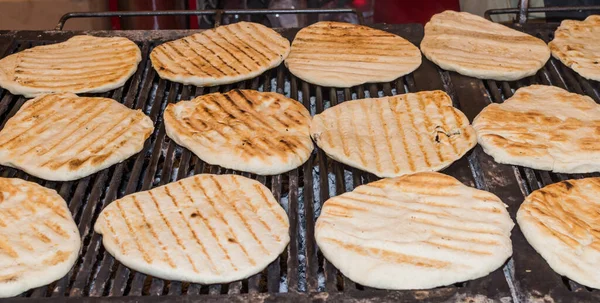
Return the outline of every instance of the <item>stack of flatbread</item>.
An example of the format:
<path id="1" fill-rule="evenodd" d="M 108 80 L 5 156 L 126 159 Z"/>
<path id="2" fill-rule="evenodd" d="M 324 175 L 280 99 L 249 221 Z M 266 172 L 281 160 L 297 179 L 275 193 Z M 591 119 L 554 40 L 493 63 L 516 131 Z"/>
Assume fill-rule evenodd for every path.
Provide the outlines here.
<path id="1" fill-rule="evenodd" d="M 600 227 L 598 216 L 600 209 L 600 178 L 588 178 L 579 180 L 570 180 L 552 184 L 531 193 L 522 204 L 517 214 L 517 220 L 524 235 L 528 241 L 534 248 L 548 263 L 554 271 L 584 285 L 595 288 L 600 288 Z"/>
<path id="2" fill-rule="evenodd" d="M 84 35 L 71 38 L 65 42 L 49 45 L 34 47 L 6 57 L 0 60 L 0 86 L 7 89 L 12 93 L 32 97 L 46 93 L 59 92 L 81 93 L 88 92 L 105 92 L 123 85 L 135 71 L 141 59 L 141 52 L 135 43 L 125 38 L 119 37 L 96 37 Z"/>
<path id="3" fill-rule="evenodd" d="M 346 164 L 372 173 L 381 177 L 392 177 L 416 172 L 441 170 L 460 158 L 476 144 L 475 133 L 464 114 L 452 106 L 451 98 L 444 91 L 425 91 L 388 97 L 348 101 L 328 109 L 314 117 L 310 129 L 311 135 L 319 147 L 332 158 Z"/>
<path id="4" fill-rule="evenodd" d="M 30 174 L 47 180 L 60 181 L 75 180 L 89 175 L 126 159 L 141 150 L 145 141 L 154 129 L 152 120 L 139 110 L 132 110 L 112 99 L 91 97 L 80 97 L 71 93 L 43 95 L 26 102 L 13 117 L 9 119 L 0 134 L 0 164 L 20 169 Z"/>
<path id="5" fill-rule="evenodd" d="M 546 62 L 550 56 L 550 52 L 546 44 L 542 40 L 474 15 L 464 12 L 445 11 L 432 17 L 425 27 L 425 34 L 421 44 L 421 50 L 427 58 L 444 69 L 457 72 L 464 75 L 485 79 L 504 80 L 517 80 L 535 74 Z"/>
<path id="6" fill-rule="evenodd" d="M 584 21 L 568 20 L 564 20 L 555 32 L 555 38 L 549 44 L 553 56 L 558 59 L 581 75 L 582 77 L 593 80 L 600 81 L 600 46 L 597 42 L 600 38 L 600 16 L 596 15 L 588 16 Z"/>
<path id="7" fill-rule="evenodd" d="M 165 128 L 169 137 L 179 144 L 189 149 L 205 162 L 223 167 L 265 175 L 271 175 L 283 173 L 302 165 L 309 157 L 314 147 L 309 134 L 310 114 L 302 104 L 277 93 L 248 90 L 234 90 L 224 94 L 218 93 L 201 96 L 191 100 L 168 105 L 164 114 Z"/>
<path id="8" fill-rule="evenodd" d="M 292 44 L 290 55 L 285 62 L 291 73 L 308 82 L 319 85 L 335 87 L 349 87 L 369 82 L 388 82 L 414 71 L 421 63 L 421 55 L 418 48 L 405 39 L 390 33 L 365 26 L 338 22 L 318 22 L 299 31 Z"/>
<path id="9" fill-rule="evenodd" d="M 43 187 L 38 184 L 17 179 L 0 178 L 0 298 L 8 297 L 17 295 L 29 289 L 48 284 L 66 275 L 76 261 L 81 245 L 81 241 L 78 229 L 65 202 L 57 192 Z"/>
<path id="10" fill-rule="evenodd" d="M 493 194 L 465 186 L 454 178 L 438 173 L 419 173 L 390 179 L 385 179 L 357 187 L 351 192 L 332 198 L 325 202 L 316 224 L 315 238 L 324 256 L 346 276 L 356 282 L 366 286 L 389 289 L 423 289 L 447 285 L 484 276 L 501 266 L 512 253 L 510 235 L 513 223 L 501 200 Z"/>
<path id="11" fill-rule="evenodd" d="M 231 83 L 252 78 L 267 70 L 277 66 L 287 57 L 290 50 L 289 41 L 273 30 L 260 24 L 247 22 L 240 22 L 203 31 L 187 37 L 165 43 L 155 48 L 150 55 L 152 64 L 161 78 L 176 82 L 201 86 L 212 86 Z"/>
<path id="12" fill-rule="evenodd" d="M 95 231 L 103 235 L 103 244 L 107 251 L 123 264 L 133 269 L 159 278 L 209 284 L 216 283 L 226 283 L 248 277 L 262 270 L 282 252 L 289 242 L 289 223 L 286 213 L 266 187 L 256 181 L 236 175 L 197 175 L 147 191 L 135 193 L 113 202 L 102 211 L 95 225 Z"/>
<path id="13" fill-rule="evenodd" d="M 479 143 L 487 154 L 491 155 L 499 163 L 511 164 L 563 173 L 583 173 L 600 171 L 600 142 L 598 138 L 600 126 L 600 105 L 596 104 L 590 97 L 571 93 L 558 87 L 538 85 L 532 85 L 517 90 L 513 96 L 501 104 L 490 104 L 473 121 Z"/>

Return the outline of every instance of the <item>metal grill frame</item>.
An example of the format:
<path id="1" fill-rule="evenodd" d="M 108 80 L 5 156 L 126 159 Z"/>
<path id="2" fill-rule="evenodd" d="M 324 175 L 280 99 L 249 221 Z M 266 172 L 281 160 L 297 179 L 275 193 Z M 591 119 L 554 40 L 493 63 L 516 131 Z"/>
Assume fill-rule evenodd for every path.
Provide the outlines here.
<path id="1" fill-rule="evenodd" d="M 113 98 L 132 108 L 140 108 L 155 121 L 156 128 L 140 153 L 121 163 L 80 180 L 69 182 L 51 182 L 42 180 L 13 169 L 0 167 L 0 176 L 23 178 L 57 190 L 67 202 L 82 235 L 83 248 L 76 264 L 66 277 L 54 283 L 26 292 L 24 296 L 6 299 L 2 302 L 101 302 L 132 302 L 142 300 L 150 302 L 189 302 L 199 300 L 210 302 L 282 301 L 287 302 L 310 301 L 368 301 L 447 302 L 480 300 L 529 302 L 534 300 L 592 302 L 600 302 L 600 291 L 587 289 L 554 273 L 526 241 L 517 225 L 512 231 L 514 255 L 504 266 L 484 278 L 429 290 L 394 291 L 378 290 L 358 285 L 343 276 L 319 253 L 314 238 L 314 221 L 321 204 L 331 196 L 352 190 L 355 186 L 377 180 L 375 176 L 338 163 L 327 157 L 319 148 L 302 167 L 281 175 L 268 177 L 240 173 L 258 180 L 272 190 L 276 199 L 282 203 L 287 198 L 290 223 L 290 244 L 284 253 L 262 273 L 245 280 L 222 285 L 205 286 L 154 279 L 132 271 L 116 262 L 102 247 L 101 236 L 93 232 L 91 227 L 103 206 L 127 194 L 152 188 L 197 173 L 239 173 L 205 164 L 186 149 L 179 147 L 166 136 L 161 113 L 166 104 L 188 99 L 200 94 L 237 88 L 260 88 L 284 94 L 303 103 L 313 114 L 343 101 L 371 96 L 439 89 L 448 92 L 456 106 L 464 112 L 470 121 L 488 104 L 501 101 L 511 96 L 515 88 L 535 83 L 556 85 L 577 93 L 587 94 L 600 104 L 600 84 L 585 80 L 553 58 L 534 76 L 513 83 L 476 79 L 441 70 L 423 57 L 423 63 L 416 71 L 391 83 L 369 84 L 346 89 L 326 88 L 309 84 L 296 78 L 282 65 L 256 78 L 231 85 L 209 88 L 195 88 L 159 79 L 149 62 L 148 56 L 153 45 L 197 32 L 186 30 L 170 31 L 91 31 L 86 33 L 98 36 L 125 36 L 141 46 L 143 59 L 137 71 L 124 87 L 99 95 Z M 496 163 L 477 146 L 465 156 L 443 171 L 470 186 L 489 191 L 497 195 L 507 204 L 513 221 L 522 201 L 531 190 L 567 178 L 581 178 L 585 175 L 562 175 Z M 4 56 L 34 45 L 59 42 L 82 32 L 60 31 L 0 31 L 0 55 Z M 0 128 L 27 100 L 0 89 Z M 377 25 L 373 27 L 398 34 L 418 46 L 423 35 L 422 25 Z M 524 24 L 515 27 L 549 41 L 557 24 Z M 299 29 L 279 30 L 288 39 L 292 40 Z M 286 275 L 287 293 L 280 293 L 280 279 Z M 319 275 L 324 278 L 324 289 L 319 289 Z M 305 276 L 300 276 L 300 263 L 306 268 Z M 300 219 L 301 215 L 307 218 L 304 225 Z M 351 173 L 353 182 L 345 182 Z M 307 234 L 303 241 L 300 232 Z M 302 282 L 307 289 L 299 289 Z"/>

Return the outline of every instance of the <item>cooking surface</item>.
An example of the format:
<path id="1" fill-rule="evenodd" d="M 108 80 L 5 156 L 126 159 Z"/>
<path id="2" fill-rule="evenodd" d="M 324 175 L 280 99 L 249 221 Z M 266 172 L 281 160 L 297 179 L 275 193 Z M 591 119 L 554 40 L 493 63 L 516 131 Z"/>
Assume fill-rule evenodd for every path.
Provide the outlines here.
<path id="1" fill-rule="evenodd" d="M 165 135 L 162 113 L 167 104 L 189 99 L 202 94 L 239 88 L 275 91 L 302 102 L 313 115 L 346 100 L 428 90 L 443 89 L 452 97 L 455 106 L 464 112 L 470 121 L 490 102 L 500 102 L 511 96 L 516 88 L 536 83 L 555 85 L 576 93 L 587 94 L 600 103 L 600 84 L 585 80 L 553 58 L 535 76 L 514 82 L 480 80 L 441 70 L 425 59 L 418 70 L 393 82 L 359 86 L 348 89 L 330 89 L 309 84 L 293 77 L 283 65 L 254 79 L 235 84 L 209 88 L 198 88 L 161 80 L 149 64 L 148 56 L 153 47 L 162 42 L 182 37 L 194 31 L 180 31 L 105 31 L 88 33 L 101 36 L 125 36 L 137 42 L 142 51 L 143 60 L 134 76 L 123 87 L 107 93 L 91 95 L 113 98 L 129 107 L 141 109 L 155 121 L 155 130 L 140 153 L 121 163 L 78 181 L 66 182 L 45 181 L 6 167 L 0 168 L 0 176 L 23 178 L 57 190 L 66 200 L 78 226 L 83 240 L 83 247 L 78 261 L 66 277 L 50 285 L 31 290 L 14 299 L 2 300 L 18 302 L 36 298 L 52 297 L 61 302 L 67 297 L 111 297 L 110 302 L 133 301 L 138 296 L 153 296 L 145 298 L 153 302 L 185 302 L 197 299 L 212 301 L 245 301 L 249 299 L 295 301 L 310 299 L 315 301 L 344 299 L 354 301 L 366 299 L 396 301 L 446 301 L 490 299 L 505 302 L 547 298 L 558 301 L 596 302 L 600 300 L 600 291 L 588 289 L 554 273 L 526 241 L 517 226 L 512 230 L 514 257 L 503 267 L 483 278 L 436 289 L 416 291 L 388 291 L 371 289 L 354 283 L 340 274 L 318 251 L 314 237 L 314 223 L 322 205 L 329 197 L 351 190 L 358 185 L 374 181 L 377 177 L 335 162 L 318 149 L 304 165 L 285 174 L 268 177 L 236 172 L 205 164 L 187 150 L 178 146 Z M 131 271 L 117 262 L 102 247 L 101 236 L 93 232 L 93 223 L 104 206 L 127 194 L 156 187 L 197 173 L 237 173 L 256 179 L 271 189 L 289 215 L 291 241 L 284 253 L 261 273 L 242 281 L 210 286 L 161 280 Z M 496 163 L 477 146 L 465 156 L 443 171 L 468 185 L 493 192 L 508 205 L 513 221 L 519 206 L 528 193 L 545 185 L 569 178 L 582 178 L 590 175 L 563 175 Z M 37 45 L 63 41 L 77 32 L 28 32 L 0 31 L 0 57 Z M 0 126 L 13 116 L 26 100 L 0 89 Z M 424 33 L 421 25 L 375 26 L 397 34 L 418 45 Z M 556 25 L 537 24 L 524 26 L 526 31 L 549 41 Z M 282 30 L 282 34 L 291 40 L 298 30 Z"/>

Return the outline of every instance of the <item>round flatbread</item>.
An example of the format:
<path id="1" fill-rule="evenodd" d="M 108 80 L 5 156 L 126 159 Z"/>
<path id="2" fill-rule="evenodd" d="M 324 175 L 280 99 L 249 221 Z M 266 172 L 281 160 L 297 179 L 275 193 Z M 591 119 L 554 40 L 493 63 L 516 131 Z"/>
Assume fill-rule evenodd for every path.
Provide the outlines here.
<path id="1" fill-rule="evenodd" d="M 490 79 L 503 81 L 510 80 L 516 80 L 533 75 L 546 63 L 550 56 L 550 51 L 544 41 L 532 36 L 465 12 L 445 11 L 432 17 L 425 27 L 425 34 L 421 44 L 421 50 L 427 58 L 442 68 L 451 71 L 455 71 L 464 75 L 484 79 Z"/>
<path id="2" fill-rule="evenodd" d="M 122 86 L 136 70 L 141 58 L 140 48 L 131 40 L 121 37 L 97 37 L 85 35 L 71 37 L 66 42 L 34 47 L 8 56 L 0 60 L 0 86 L 9 90 L 12 94 L 32 97 L 47 93 L 60 92 L 83 93 L 105 92 Z"/>
<path id="3" fill-rule="evenodd" d="M 549 44 L 553 56 L 585 78 L 593 80 L 600 81 L 600 45 L 596 42 L 600 40 L 600 16 L 596 15 L 588 16 L 584 21 L 568 20 L 563 20 L 555 33 L 554 38 Z"/>
<path id="4" fill-rule="evenodd" d="M 449 176 L 438 173 L 419 173 L 390 179 L 385 179 L 357 187 L 351 192 L 334 197 L 325 202 L 316 224 L 315 234 L 317 243 L 324 256 L 346 276 L 361 285 L 386 289 L 423 289 L 446 285 L 482 277 L 502 266 L 512 254 L 510 235 L 513 223 L 501 200 L 493 194 L 466 186 Z"/>
<path id="5" fill-rule="evenodd" d="M 204 30 L 196 34 L 159 45 L 151 52 L 150 57 L 153 66 L 161 78 L 176 82 L 198 86 L 211 86 L 227 84 L 253 78 L 272 68 L 277 66 L 287 57 L 290 50 L 290 44 L 288 40 L 273 30 L 261 24 L 248 22 L 239 22 L 228 25 L 220 26 L 214 29 Z"/>
<path id="6" fill-rule="evenodd" d="M 479 143 L 487 154 L 493 156 L 496 162 L 510 164 L 563 173 L 584 173 L 600 171 L 600 141 L 597 137 L 600 132 L 600 105 L 596 104 L 590 97 L 571 93 L 558 87 L 538 85 L 519 88 L 513 96 L 502 103 L 489 105 L 472 121 Z"/>
<path id="7" fill-rule="evenodd" d="M 205 162 L 227 168 L 264 175 L 273 175 L 283 173 L 302 165 L 309 157 L 313 149 L 313 145 L 309 135 L 310 115 L 307 109 L 300 103 L 277 93 L 248 90 L 234 90 L 224 94 L 218 93 L 200 96 L 192 100 L 168 105 L 164 114 L 165 127 L 168 136 L 179 144 L 189 149 Z"/>
<path id="8" fill-rule="evenodd" d="M 517 221 L 521 230 L 529 243 L 548 263 L 555 272 L 579 283 L 592 288 L 600 288 L 600 227 L 598 216 L 600 212 L 600 178 L 588 178 L 577 180 L 570 180 L 552 184 L 531 193 L 522 204 L 517 213 Z"/>
<path id="9" fill-rule="evenodd" d="M 326 110 L 314 117 L 310 129 L 311 135 L 319 147 L 332 158 L 338 161 L 382 177 L 393 177 L 423 171 L 435 171 L 443 169 L 461 157 L 476 144 L 475 133 L 464 114 L 452 106 L 452 100 L 444 91 L 425 91 L 388 97 L 347 101 Z"/>
<path id="10" fill-rule="evenodd" d="M 66 181 L 82 178 L 120 162 L 139 152 L 154 129 L 152 120 L 140 110 L 133 110 L 112 99 L 95 97 L 82 97 L 69 93 L 43 95 L 26 102 L 13 117 L 9 119 L 0 133 L 0 164 L 20 169 L 30 174 L 47 180 Z"/>
<path id="11" fill-rule="evenodd" d="M 319 22 L 300 30 L 293 41 L 290 53 L 285 63 L 291 73 L 305 81 L 318 85 L 334 87 L 349 87 L 369 82 L 388 82 L 410 73 L 421 65 L 421 55 L 418 48 L 404 38 L 390 33 L 365 26 L 339 22 Z"/>
<path id="12" fill-rule="evenodd" d="M 194 176 L 150 190 L 126 196 L 109 204 L 101 213 L 95 225 L 95 231 L 103 235 L 103 244 L 107 251 L 123 264 L 133 269 L 158 278 L 208 284 L 227 283 L 248 277 L 261 271 L 281 254 L 289 242 L 289 222 L 286 213 L 266 187 L 257 181 L 237 175 L 214 175 L 204 174 Z"/>
<path id="13" fill-rule="evenodd" d="M 76 262 L 81 245 L 81 241 L 78 229 L 65 202 L 56 191 L 48 189 L 37 184 L 19 179 L 0 178 L 0 297 L 11 297 L 33 288 L 48 284 L 65 276 Z"/>

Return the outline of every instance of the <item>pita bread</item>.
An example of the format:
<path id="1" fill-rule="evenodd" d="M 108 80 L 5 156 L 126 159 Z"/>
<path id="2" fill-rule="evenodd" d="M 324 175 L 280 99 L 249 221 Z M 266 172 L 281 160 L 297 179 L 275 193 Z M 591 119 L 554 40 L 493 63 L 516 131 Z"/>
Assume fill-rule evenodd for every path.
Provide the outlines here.
<path id="1" fill-rule="evenodd" d="M 419 173 L 390 179 L 385 179 L 357 187 L 353 191 L 332 198 L 325 202 L 316 224 L 315 238 L 324 256 L 346 276 L 361 285 L 386 289 L 426 289 L 482 277 L 500 267 L 512 254 L 510 235 L 513 223 L 501 200 L 493 194 L 466 186 L 449 176 L 438 173 Z"/>
<path id="2" fill-rule="evenodd" d="M 205 284 L 226 283 L 248 277 L 261 271 L 283 251 L 289 242 L 289 223 L 286 213 L 266 187 L 257 181 L 235 175 L 214 175 L 205 174 L 194 176 L 150 190 L 129 195 L 110 204 L 101 213 L 95 225 L 95 231 L 103 235 L 103 244 L 107 251 L 123 264 L 137 271 L 164 279 L 186 281 Z"/>
<path id="3" fill-rule="evenodd" d="M 8 90 L 13 94 L 31 97 L 53 92 L 90 93 L 105 92 L 123 86 L 130 77 L 136 71 L 138 64 L 141 60 L 141 51 L 135 43 L 126 38 L 120 37 L 98 37 L 84 35 L 72 37 L 65 42 L 35 47 L 10 55 L 0 60 L 0 86 Z"/>
<path id="4" fill-rule="evenodd" d="M 503 103 L 488 105 L 473 121 L 479 143 L 487 154 L 493 156 L 496 162 L 523 166 L 562 173 L 584 173 L 600 171 L 600 142 L 597 138 L 600 133 L 600 106 L 589 97 L 572 93 L 557 87 L 537 85 L 517 89 L 514 95 Z"/>
<path id="5" fill-rule="evenodd" d="M 365 26 L 338 22 L 319 22 L 300 30 L 293 41 L 291 51 L 285 63 L 291 73 L 305 81 L 318 85 L 334 87 L 349 87 L 369 82 L 390 82 L 417 69 L 421 63 L 421 55 L 418 48 L 403 38 L 390 33 Z"/>
<path id="6" fill-rule="evenodd" d="M 425 34 L 421 44 L 421 50 L 428 59 L 444 69 L 457 72 L 464 75 L 484 79 L 490 79 L 503 81 L 516 80 L 533 75 L 546 63 L 550 56 L 550 51 L 545 42 L 532 36 L 487 20 L 481 17 L 464 12 L 445 11 L 432 17 L 425 27 Z"/>
<path id="7" fill-rule="evenodd" d="M 17 179 L 0 178 L 0 297 L 11 297 L 33 288 L 45 285 L 61 278 L 67 274 L 76 261 L 80 250 L 81 241 L 78 229 L 64 200 L 55 191 L 43 187 L 35 183 Z"/>
<path id="8" fill-rule="evenodd" d="M 220 26 L 215 29 L 209 29 L 193 35 L 159 45 L 151 52 L 150 57 L 153 66 L 161 78 L 176 82 L 201 86 L 213 86 L 227 84 L 253 78 L 272 68 L 277 66 L 287 57 L 290 50 L 289 41 L 273 30 L 260 24 L 247 22 L 239 22 L 230 25 Z"/>
<path id="9" fill-rule="evenodd" d="M 264 175 L 273 175 L 283 173 L 302 165 L 309 158 L 313 148 L 309 133 L 310 115 L 306 108 L 300 103 L 276 93 L 247 90 L 234 90 L 224 94 L 218 93 L 200 96 L 192 100 L 168 105 L 164 114 L 166 134 L 177 143 L 187 148 L 207 163 L 232 169 Z"/>
<path id="10" fill-rule="evenodd" d="M 476 144 L 475 133 L 464 114 L 452 106 L 451 98 L 444 91 L 426 91 L 388 97 L 348 101 L 328 109 L 314 117 L 310 129 L 311 135 L 319 147 L 335 160 L 374 174 L 380 177 L 393 177 L 416 172 L 441 170 L 460 158 Z"/>
<path id="11" fill-rule="evenodd" d="M 556 30 L 554 39 L 549 44 L 553 56 L 585 78 L 593 80 L 600 81 L 600 45 L 595 42 L 600 40 L 600 16 L 593 15 L 586 18 L 585 21 L 567 20 L 562 21 L 560 26 Z"/>
<path id="12" fill-rule="evenodd" d="M 89 175 L 127 159 L 141 150 L 145 141 L 153 131 L 153 121 L 139 110 L 132 110 L 112 99 L 91 97 L 82 97 L 69 93 L 43 95 L 26 102 L 13 117 L 9 119 L 0 134 L 0 164 L 20 169 L 34 176 L 53 181 L 64 181 L 75 180 Z"/>
<path id="13" fill-rule="evenodd" d="M 598 218 L 600 207 L 600 178 L 589 178 L 585 179 L 565 181 L 549 185 L 533 192 L 527 197 L 517 212 L 517 221 L 522 232 L 533 248 L 547 261 L 551 268 L 559 274 L 584 285 L 595 288 L 600 288 L 600 273 L 598 269 L 600 265 L 600 222 Z"/>

